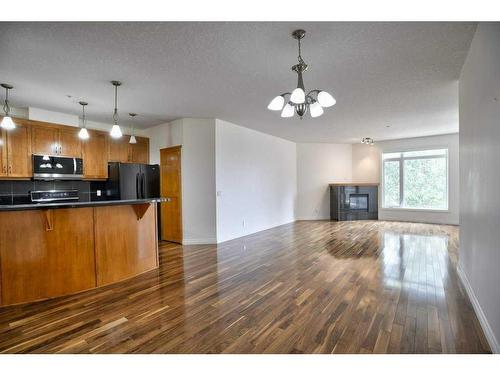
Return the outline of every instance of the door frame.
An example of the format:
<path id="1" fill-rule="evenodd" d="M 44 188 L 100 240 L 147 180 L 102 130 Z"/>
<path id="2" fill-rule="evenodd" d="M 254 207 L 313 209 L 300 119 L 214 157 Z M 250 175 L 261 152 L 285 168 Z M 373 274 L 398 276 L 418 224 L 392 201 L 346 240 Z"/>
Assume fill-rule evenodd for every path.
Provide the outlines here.
<path id="1" fill-rule="evenodd" d="M 162 151 L 179 150 L 180 155 L 179 172 L 179 200 L 178 198 L 179 207 L 180 233 L 180 242 L 182 245 L 183 239 L 183 218 L 182 183 L 182 145 L 175 145 L 177 146 L 165 147 L 160 149 L 160 195 L 161 195 L 163 179 L 162 176 L 162 172 L 161 155 Z M 163 240 L 162 236 L 163 228 L 163 224 L 161 221 L 161 214 L 160 217 L 160 238 L 163 242 L 168 240 Z M 161 212 L 161 203 L 160 204 L 160 214 Z"/>

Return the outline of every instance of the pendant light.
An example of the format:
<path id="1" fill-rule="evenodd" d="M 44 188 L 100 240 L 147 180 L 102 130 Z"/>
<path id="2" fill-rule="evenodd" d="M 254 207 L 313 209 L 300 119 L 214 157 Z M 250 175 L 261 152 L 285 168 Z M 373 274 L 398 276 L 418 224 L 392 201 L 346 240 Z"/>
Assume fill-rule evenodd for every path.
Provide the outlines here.
<path id="1" fill-rule="evenodd" d="M 79 103 L 82 107 L 82 127 L 80 130 L 78 135 L 80 139 L 85 140 L 89 139 L 89 134 L 86 127 L 86 123 L 85 106 L 89 104 L 88 103 L 83 101 L 80 101 Z"/>
<path id="2" fill-rule="evenodd" d="M 110 133 L 111 137 L 116 138 L 121 138 L 122 136 L 122 132 L 118 123 L 119 118 L 117 108 L 117 88 L 123 84 L 119 81 L 111 81 L 111 83 L 114 87 L 115 89 L 114 102 L 115 105 L 113 114 L 113 118 L 114 124 L 111 129 Z"/>
<path id="3" fill-rule="evenodd" d="M 136 144 L 137 142 L 135 135 L 134 117 L 138 115 L 135 113 L 129 113 L 130 118 L 131 116 L 132 122 L 132 134 L 129 141 L 130 144 Z"/>
<path id="4" fill-rule="evenodd" d="M 11 117 L 9 114 L 10 113 L 10 109 L 8 97 L 8 93 L 10 89 L 13 89 L 13 86 L 8 84 L 3 83 L 1 84 L 0 85 L 1 87 L 5 88 L 6 92 L 4 104 L 3 109 L 5 113 L 5 114 L 0 124 L 0 127 L 6 130 L 11 130 L 15 128 L 16 126 Z"/>
<path id="5" fill-rule="evenodd" d="M 333 106 L 336 102 L 333 96 L 327 92 L 322 90 L 316 89 L 309 91 L 306 95 L 303 79 L 303 73 L 309 68 L 301 56 L 301 41 L 305 36 L 306 32 L 303 30 L 296 30 L 292 33 L 292 37 L 298 41 L 298 64 L 292 65 L 292 71 L 297 72 L 297 87 L 291 93 L 287 92 L 277 96 L 270 102 L 267 108 L 274 111 L 281 111 L 281 117 L 288 118 L 293 117 L 295 113 L 302 119 L 308 110 L 312 118 L 321 116 L 324 112 L 324 108 Z"/>

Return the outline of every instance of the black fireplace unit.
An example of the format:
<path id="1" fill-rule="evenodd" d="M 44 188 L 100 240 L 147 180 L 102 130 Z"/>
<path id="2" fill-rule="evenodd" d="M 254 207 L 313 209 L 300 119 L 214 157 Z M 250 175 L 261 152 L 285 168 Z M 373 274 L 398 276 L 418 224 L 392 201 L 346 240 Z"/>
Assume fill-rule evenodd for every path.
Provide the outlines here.
<path id="1" fill-rule="evenodd" d="M 341 221 L 352 220 L 378 220 L 378 184 L 330 184 L 330 214 L 331 220 Z"/>

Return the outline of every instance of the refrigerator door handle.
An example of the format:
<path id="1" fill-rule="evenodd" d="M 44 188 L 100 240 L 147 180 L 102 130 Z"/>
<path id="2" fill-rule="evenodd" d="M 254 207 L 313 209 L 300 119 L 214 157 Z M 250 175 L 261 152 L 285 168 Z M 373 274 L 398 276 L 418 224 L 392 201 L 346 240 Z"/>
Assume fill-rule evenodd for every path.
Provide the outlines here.
<path id="1" fill-rule="evenodd" d="M 136 198 L 138 199 L 140 198 L 139 194 L 140 196 L 139 185 L 139 173 L 136 173 Z"/>
<path id="2" fill-rule="evenodd" d="M 141 198 L 143 199 L 147 198 L 145 196 L 146 184 L 145 175 L 146 174 L 142 173 L 142 196 Z"/>

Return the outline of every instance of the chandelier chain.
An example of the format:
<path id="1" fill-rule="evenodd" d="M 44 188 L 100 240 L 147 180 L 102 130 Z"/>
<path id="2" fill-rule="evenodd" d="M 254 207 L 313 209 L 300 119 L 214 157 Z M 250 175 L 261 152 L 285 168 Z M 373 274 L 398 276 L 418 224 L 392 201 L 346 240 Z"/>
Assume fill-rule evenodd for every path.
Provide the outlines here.
<path id="1" fill-rule="evenodd" d="M 116 84 L 115 86 L 115 96 L 114 107 L 113 120 L 115 124 L 115 126 L 118 122 L 119 118 L 117 110 L 117 90 L 118 86 Z"/>
<path id="2" fill-rule="evenodd" d="M 8 117 L 10 110 L 9 102 L 8 98 L 9 90 L 10 89 L 6 88 L 6 94 L 4 103 L 3 108 L 4 112 Z"/>

